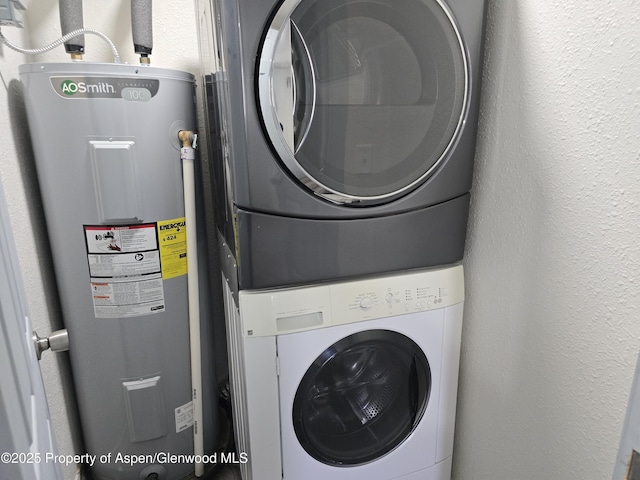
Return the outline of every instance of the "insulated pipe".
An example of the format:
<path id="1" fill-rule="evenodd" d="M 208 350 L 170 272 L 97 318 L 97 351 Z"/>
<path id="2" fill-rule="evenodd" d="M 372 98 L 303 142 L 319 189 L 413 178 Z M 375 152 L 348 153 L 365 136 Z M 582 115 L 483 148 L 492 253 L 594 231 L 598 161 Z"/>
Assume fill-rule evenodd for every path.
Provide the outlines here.
<path id="1" fill-rule="evenodd" d="M 193 411 L 194 458 L 200 460 L 195 462 L 195 477 L 201 477 L 204 473 L 204 465 L 202 461 L 204 450 L 203 432 L 202 371 L 200 328 L 200 310 L 198 272 L 197 235 L 195 180 L 195 148 L 198 136 L 192 132 L 183 130 L 178 133 L 178 137 L 181 143 L 181 154 L 183 178 L 187 248 L 187 274 L 190 340 L 192 397 Z"/>
<path id="2" fill-rule="evenodd" d="M 73 31 L 83 29 L 83 17 L 82 0 L 59 0 L 59 7 L 62 36 L 66 35 Z M 73 38 L 65 42 L 65 51 L 71 55 L 72 60 L 82 60 L 85 45 L 84 38 L 84 34 Z"/>
<path id="3" fill-rule="evenodd" d="M 153 46 L 152 21 L 152 0 L 131 0 L 131 11 L 132 33 L 135 53 L 140 55 L 140 64 L 150 64 L 149 56 L 151 54 Z"/>

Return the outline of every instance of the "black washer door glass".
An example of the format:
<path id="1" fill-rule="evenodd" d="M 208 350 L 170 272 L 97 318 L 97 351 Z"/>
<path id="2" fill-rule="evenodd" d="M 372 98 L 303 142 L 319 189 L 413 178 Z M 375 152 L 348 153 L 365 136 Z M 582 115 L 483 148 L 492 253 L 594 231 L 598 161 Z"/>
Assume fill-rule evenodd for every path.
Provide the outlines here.
<path id="1" fill-rule="evenodd" d="M 370 462 L 386 454 L 405 440 L 419 423 L 428 402 L 431 383 L 431 374 L 427 359 L 419 347 L 409 338 L 398 333 L 385 330 L 372 330 L 354 334 L 341 340 L 323 352 L 308 369 L 300 383 L 294 399 L 293 412 L 293 422 L 295 433 L 302 447 L 314 458 L 323 463 L 336 466 L 351 466 Z"/>
<path id="2" fill-rule="evenodd" d="M 447 153 L 462 123 L 467 94 L 467 67 L 461 39 L 449 13 L 438 0 L 285 0 L 275 17 L 266 37 L 260 61 L 259 97 L 264 123 L 272 143 L 287 167 L 308 186 L 331 199 L 341 195 L 346 201 L 381 199 L 396 196 L 425 180 Z"/>

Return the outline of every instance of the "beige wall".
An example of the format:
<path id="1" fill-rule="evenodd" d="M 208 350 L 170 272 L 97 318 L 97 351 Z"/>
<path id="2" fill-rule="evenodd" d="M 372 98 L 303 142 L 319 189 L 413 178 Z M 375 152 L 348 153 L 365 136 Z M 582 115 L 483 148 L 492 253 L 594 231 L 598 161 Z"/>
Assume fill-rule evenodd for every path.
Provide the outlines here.
<path id="1" fill-rule="evenodd" d="M 459 480 L 554 479 L 600 480 L 611 478 L 640 342 L 640 35 L 640 9 L 636 1 L 490 0 L 480 130 L 466 259 L 467 296 L 455 456 L 454 478 Z"/>

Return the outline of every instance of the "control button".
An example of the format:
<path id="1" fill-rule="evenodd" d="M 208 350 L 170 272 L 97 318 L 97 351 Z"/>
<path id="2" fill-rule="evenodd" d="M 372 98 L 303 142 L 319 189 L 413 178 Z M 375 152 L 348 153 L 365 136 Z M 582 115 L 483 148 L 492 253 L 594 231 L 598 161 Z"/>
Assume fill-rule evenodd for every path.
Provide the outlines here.
<path id="1" fill-rule="evenodd" d="M 392 293 L 388 293 L 385 295 L 385 299 L 389 304 L 393 303 L 394 299 L 394 295 Z"/>
<path id="2" fill-rule="evenodd" d="M 368 310 L 373 307 L 374 302 L 371 298 L 367 297 L 366 297 L 362 299 L 361 300 L 359 304 L 359 305 L 362 310 Z"/>

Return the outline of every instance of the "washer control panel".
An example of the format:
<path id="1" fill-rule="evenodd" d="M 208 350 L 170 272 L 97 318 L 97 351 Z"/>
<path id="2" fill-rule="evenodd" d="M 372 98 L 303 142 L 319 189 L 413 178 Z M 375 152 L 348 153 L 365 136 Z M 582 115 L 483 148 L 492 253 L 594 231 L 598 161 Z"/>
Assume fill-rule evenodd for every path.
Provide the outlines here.
<path id="1" fill-rule="evenodd" d="M 381 277 L 319 285 L 258 291 L 239 291 L 239 306 L 244 336 L 264 336 L 285 334 L 349 323 L 388 317 L 442 308 L 463 302 L 464 298 L 463 266 L 407 272 Z"/>
<path id="2" fill-rule="evenodd" d="M 333 318 L 333 324 L 340 324 L 355 321 L 380 318 L 446 307 L 464 301 L 464 295 L 462 273 L 462 267 L 455 267 L 445 270 L 434 270 L 424 271 L 373 279 L 366 279 L 361 281 L 330 285 L 331 311 Z"/>

